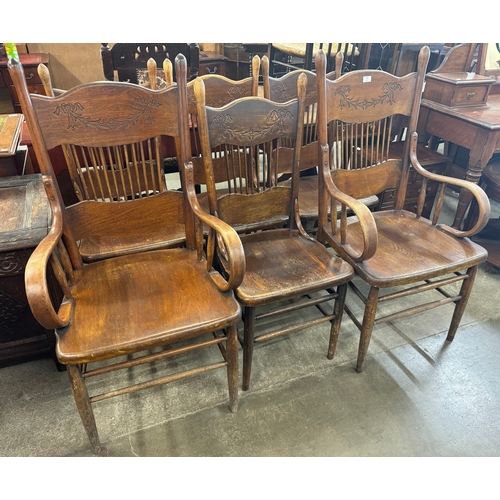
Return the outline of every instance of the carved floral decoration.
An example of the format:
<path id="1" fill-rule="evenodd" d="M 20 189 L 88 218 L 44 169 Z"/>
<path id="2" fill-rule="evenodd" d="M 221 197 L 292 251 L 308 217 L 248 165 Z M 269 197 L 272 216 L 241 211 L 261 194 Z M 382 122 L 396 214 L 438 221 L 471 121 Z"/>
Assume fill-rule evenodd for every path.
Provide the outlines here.
<path id="1" fill-rule="evenodd" d="M 94 119 L 83 115 L 84 108 L 79 102 L 73 103 L 65 103 L 58 106 L 54 112 L 57 115 L 66 114 L 68 118 L 68 128 L 74 130 L 82 125 L 86 128 L 93 127 L 97 129 L 114 130 L 127 127 L 138 122 L 142 118 L 149 126 L 154 122 L 151 110 L 154 107 L 160 107 L 160 103 L 152 97 L 142 97 L 134 100 L 132 107 L 137 110 L 126 117 L 120 118 L 109 118 L 105 120 L 100 118 Z"/>
<path id="2" fill-rule="evenodd" d="M 209 124 L 209 128 L 212 134 L 215 130 L 215 140 L 219 143 L 233 140 L 248 141 L 253 142 L 260 139 L 265 142 L 267 137 L 272 136 L 285 130 L 285 122 L 287 118 L 293 118 L 292 113 L 286 109 L 274 109 L 266 117 L 264 126 L 257 129 L 233 126 L 233 117 L 229 114 L 223 114 L 215 116 Z"/>
<path id="3" fill-rule="evenodd" d="M 334 95 L 340 95 L 340 101 L 339 106 L 342 110 L 345 106 L 350 107 L 359 108 L 364 110 L 386 102 L 390 105 L 394 104 L 395 100 L 395 93 L 402 90 L 402 86 L 396 82 L 392 82 L 390 83 L 385 83 L 382 88 L 383 94 L 377 98 L 373 98 L 370 100 L 365 99 L 361 101 L 352 99 L 348 95 L 351 90 L 350 86 L 344 85 L 338 87 L 335 91 Z"/>

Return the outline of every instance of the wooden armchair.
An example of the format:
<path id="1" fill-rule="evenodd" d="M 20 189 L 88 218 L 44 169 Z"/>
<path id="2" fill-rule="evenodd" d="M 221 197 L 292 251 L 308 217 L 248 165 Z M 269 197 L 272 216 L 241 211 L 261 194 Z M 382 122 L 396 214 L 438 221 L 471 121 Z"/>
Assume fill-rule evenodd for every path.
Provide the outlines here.
<path id="1" fill-rule="evenodd" d="M 210 211 L 239 231 L 245 252 L 246 269 L 243 281 L 235 291 L 238 301 L 244 306 L 243 359 L 243 390 L 249 389 L 254 344 L 325 322 L 331 322 L 331 344 L 338 335 L 346 286 L 352 275 L 352 268 L 340 259 L 332 254 L 321 244 L 307 235 L 300 222 L 298 199 L 298 184 L 305 104 L 306 75 L 299 78 L 298 99 L 281 104 L 258 97 L 247 97 L 235 100 L 222 108 L 206 106 L 204 80 L 198 79 L 194 84 L 200 137 Z M 283 138 L 293 140 L 295 145 L 291 185 L 286 186 L 277 184 L 276 163 L 270 154 L 272 143 Z M 281 313 L 289 316 L 305 307 L 318 307 L 320 317 L 306 321 L 301 313 L 295 325 L 257 332 L 255 324 L 265 325 L 265 319 L 274 318 Z M 207 245 L 207 259 L 216 255 L 221 269 L 228 270 L 224 250 Z M 334 300 L 334 306 L 328 311 L 321 305 Z M 217 147 L 221 153 L 217 158 L 211 153 Z M 267 306 L 265 312 L 255 314 L 258 307 L 262 312 L 262 306 Z"/>
<path id="2" fill-rule="evenodd" d="M 139 198 L 151 198 L 165 193 L 171 189 L 177 189 L 180 183 L 180 176 L 173 180 L 173 187 L 168 186 L 166 172 L 173 173 L 165 167 L 166 141 L 180 141 L 180 127 L 173 127 L 173 136 L 148 137 L 145 141 L 135 141 L 132 135 L 123 135 L 124 144 L 114 143 L 112 147 L 88 146 L 74 143 L 75 133 L 66 143 L 56 144 L 53 140 L 47 147 L 52 148 L 60 147 L 64 155 L 65 163 L 71 179 L 75 195 L 79 201 L 90 200 L 107 205 L 92 209 L 108 215 L 101 217 L 99 226 L 82 218 L 78 204 L 67 208 L 68 215 L 78 226 L 77 237 L 80 242 L 79 250 L 86 263 L 126 253 L 164 247 L 181 246 L 185 241 L 185 231 L 182 224 L 167 228 L 165 223 L 156 223 L 148 228 L 141 215 L 136 217 L 131 215 L 127 224 L 127 233 L 123 234 L 123 228 L 117 226 L 114 221 L 115 214 L 136 210 L 130 201 Z M 60 114 L 66 114 L 75 127 L 79 124 L 101 130 L 97 119 L 94 124 L 86 121 L 81 110 L 72 105 L 74 98 L 71 91 L 53 89 L 47 66 L 39 65 L 38 71 L 47 96 L 54 97 L 53 101 Z M 179 102 L 175 96 L 169 101 L 168 116 L 178 125 Z M 156 89 L 156 61 L 150 57 L 148 64 L 148 72 L 151 78 L 148 88 Z M 172 85 L 173 74 L 171 61 L 166 59 L 163 64 L 166 75 L 167 86 Z M 149 108 L 155 104 L 144 106 L 133 104 L 137 111 L 136 116 L 148 116 Z M 149 201 L 151 209 L 161 210 L 162 198 Z M 38 166 L 43 174 L 52 175 L 41 161 Z M 179 79 L 186 79 L 186 74 L 182 69 L 177 72 Z M 97 88 L 104 88 L 107 82 L 93 84 Z M 149 95 L 144 98 L 154 103 L 154 96 Z M 112 123 L 113 118 L 105 119 Z M 67 112 L 63 109 L 72 109 Z"/>
<path id="3" fill-rule="evenodd" d="M 26 287 L 29 304 L 36 319 L 47 329 L 55 329 L 57 338 L 56 355 L 67 368 L 77 407 L 94 453 L 100 453 L 101 446 L 91 405 L 104 399 L 159 385 L 220 368 L 226 368 L 231 412 L 237 409 L 238 387 L 236 323 L 241 315 L 241 309 L 232 292 L 242 281 L 245 263 L 241 242 L 231 227 L 201 209 L 194 194 L 187 125 L 186 60 L 180 54 L 176 60 L 179 85 L 157 92 L 127 83 L 92 83 L 79 86 L 56 98 L 29 94 L 21 64 L 14 59 L 9 62 L 9 71 L 16 86 L 30 130 L 35 150 L 44 171 L 43 181 L 53 214 L 50 232 L 33 253 L 26 267 Z M 91 200 L 82 201 L 69 210 L 64 207 L 47 152 L 54 144 L 75 144 L 87 146 L 100 155 L 110 154 L 128 141 L 137 143 L 166 134 L 180 137 L 184 191 L 166 191 L 157 196 L 142 197 L 121 203 L 102 203 Z M 88 378 L 157 361 L 216 345 L 223 355 L 221 361 L 194 367 L 180 373 L 166 366 L 163 375 L 154 380 L 145 380 L 130 371 L 131 385 L 89 397 L 86 383 Z M 78 246 L 83 226 L 86 234 L 101 234 L 104 220 L 117 238 L 146 239 L 153 228 L 164 235 L 181 227 L 185 233 L 185 247 L 154 250 L 155 246 L 146 244 L 144 251 L 124 254 L 84 265 Z M 228 278 L 224 279 L 203 256 L 201 223 L 211 228 L 225 250 L 229 264 Z M 65 296 L 57 303 L 50 294 L 47 282 L 47 269 L 50 265 Z"/>
<path id="4" fill-rule="evenodd" d="M 317 93 L 316 74 L 310 71 L 302 70 L 293 70 L 279 78 L 270 77 L 269 59 L 264 55 L 261 65 L 262 69 L 264 97 L 278 103 L 286 102 L 297 97 L 297 80 L 303 72 L 307 77 L 307 84 L 305 102 L 304 125 L 300 167 L 301 174 L 298 183 L 300 215 L 305 227 L 310 233 L 314 232 L 314 228 L 318 218 L 318 163 L 317 112 Z M 290 184 L 290 179 L 283 181 L 291 176 L 293 163 L 293 143 L 289 140 L 281 139 L 273 150 L 274 159 L 277 163 L 278 180 Z M 338 52 L 336 56 L 336 67 L 325 76 L 329 79 L 335 79 L 338 71 L 339 77 L 344 58 L 342 52 Z M 378 201 L 378 197 L 374 196 L 361 201 L 369 206 L 375 205 Z"/>
<path id="5" fill-rule="evenodd" d="M 183 54 L 187 61 L 188 71 L 188 81 L 195 79 L 198 75 L 199 65 L 199 46 L 195 43 L 165 43 L 161 44 L 121 43 L 114 43 L 111 49 L 107 43 L 101 44 L 101 57 L 104 75 L 107 80 L 115 81 L 115 70 L 119 81 L 129 82 L 139 84 L 139 72 L 147 72 L 147 61 L 152 57 L 159 68 L 165 59 L 173 61 L 178 54 Z M 174 81 L 176 81 L 176 76 L 174 70 Z"/>
<path id="6" fill-rule="evenodd" d="M 472 288 L 478 265 L 486 260 L 486 251 L 468 238 L 483 228 L 489 218 L 490 206 L 484 191 L 473 183 L 430 173 L 421 166 L 416 155 L 417 141 L 416 127 L 426 65 L 429 55 L 429 49 L 425 47 L 420 52 L 417 72 L 399 78 L 383 71 L 365 70 L 346 74 L 334 81 L 326 79 L 326 63 L 324 54 L 319 54 L 316 60 L 318 88 L 318 121 L 321 158 L 319 220 L 318 239 L 330 245 L 337 253 L 354 267 L 357 275 L 370 286 L 367 296 L 351 281 L 351 288 L 365 305 L 362 322 L 356 318 L 350 307 L 346 306 L 345 310 L 361 332 L 357 366 L 357 371 L 362 371 L 373 327 L 384 322 L 391 321 L 449 303 L 456 303 L 447 339 L 452 341 L 458 327 Z M 438 222 L 447 185 L 470 191 L 478 202 L 479 214 L 476 224 L 468 231 L 460 231 Z M 341 151 L 344 143 L 355 137 L 359 158 L 367 158 L 366 167 L 351 170 L 330 168 L 331 159 L 327 135 L 328 124 L 333 121 L 343 125 L 335 143 L 335 151 Z M 431 290 L 442 293 L 441 299 L 408 308 L 376 319 L 378 304 Z M 391 135 L 391 122 L 396 115 L 408 116 L 408 126 L 403 157 L 397 160 L 390 158 L 387 153 Z M 388 189 L 395 189 L 395 208 L 371 213 L 357 198 L 379 193 Z M 406 189 L 409 180 L 410 164 L 422 182 L 415 214 L 403 209 Z M 426 193 L 426 186 L 429 181 L 439 182 L 438 193 L 431 220 L 421 216 Z M 328 207 L 332 203 L 331 214 L 340 214 L 328 222 Z M 394 289 L 389 294 L 381 295 L 380 289 Z M 455 290 L 453 285 L 462 282 L 460 290 Z M 355 217 L 347 217 L 347 209 L 354 213 Z"/>

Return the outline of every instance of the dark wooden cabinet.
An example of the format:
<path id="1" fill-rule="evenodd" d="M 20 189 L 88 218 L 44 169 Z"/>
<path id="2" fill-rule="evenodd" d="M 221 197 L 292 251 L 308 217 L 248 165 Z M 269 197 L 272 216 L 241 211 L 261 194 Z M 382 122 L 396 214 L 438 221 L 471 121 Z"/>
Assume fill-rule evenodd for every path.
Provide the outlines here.
<path id="1" fill-rule="evenodd" d="M 226 76 L 226 66 L 227 57 L 217 53 L 210 51 L 205 51 L 200 53 L 199 64 L 199 70 L 198 72 L 199 76 L 206 74 L 218 74 L 222 76 Z"/>
<path id="2" fill-rule="evenodd" d="M 48 232 L 50 221 L 50 208 L 41 181 L 41 174 L 0 178 L 0 211 L 2 215 L 0 222 L 0 367 L 11 365 L 46 353 L 55 356 L 55 332 L 45 330 L 33 317 L 27 300 L 24 281 L 24 274 L 27 262 L 37 245 Z M 62 297 L 55 280 L 51 275 L 50 286 L 55 300 Z M 55 363 L 60 370 L 60 365 Z"/>
<path id="3" fill-rule="evenodd" d="M 37 70 L 38 65 L 41 64 L 49 65 L 49 54 L 41 53 L 35 54 L 20 54 L 19 56 L 24 70 L 26 82 L 30 93 L 45 95 L 43 85 L 39 77 Z M 8 60 L 7 57 L 0 59 L 0 70 L 4 84 L 8 87 L 15 113 L 22 113 L 21 106 L 18 97 L 17 92 L 11 79 L 7 67 Z"/>

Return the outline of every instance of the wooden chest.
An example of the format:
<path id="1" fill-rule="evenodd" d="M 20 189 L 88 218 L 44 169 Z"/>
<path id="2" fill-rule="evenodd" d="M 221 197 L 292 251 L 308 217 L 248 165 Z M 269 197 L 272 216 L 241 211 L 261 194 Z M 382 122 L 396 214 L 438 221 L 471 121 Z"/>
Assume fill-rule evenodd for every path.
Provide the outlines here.
<path id="1" fill-rule="evenodd" d="M 37 70 L 39 64 L 49 65 L 49 54 L 42 53 L 38 54 L 34 53 L 35 54 L 20 54 L 19 57 L 22 64 L 29 93 L 45 95 L 43 85 L 39 77 Z M 7 57 L 0 59 L 0 71 L 5 84 L 9 89 L 11 99 L 15 113 L 22 113 L 21 107 L 18 96 L 7 67 L 8 60 Z"/>
<path id="2" fill-rule="evenodd" d="M 45 330 L 33 317 L 27 300 L 24 281 L 25 268 L 31 254 L 39 243 L 48 233 L 51 213 L 45 191 L 42 186 L 40 174 L 0 178 L 0 211 L 2 215 L 0 222 L 0 367 L 20 362 L 37 355 L 48 353 L 54 356 L 55 336 L 54 332 Z M 52 275 L 49 279 L 51 291 L 56 301 L 61 295 Z"/>
<path id="3" fill-rule="evenodd" d="M 423 98 L 452 107 L 479 106 L 486 105 L 489 92 L 495 80 L 490 77 L 465 72 L 455 73 L 431 73 L 426 74 L 426 80 Z"/>

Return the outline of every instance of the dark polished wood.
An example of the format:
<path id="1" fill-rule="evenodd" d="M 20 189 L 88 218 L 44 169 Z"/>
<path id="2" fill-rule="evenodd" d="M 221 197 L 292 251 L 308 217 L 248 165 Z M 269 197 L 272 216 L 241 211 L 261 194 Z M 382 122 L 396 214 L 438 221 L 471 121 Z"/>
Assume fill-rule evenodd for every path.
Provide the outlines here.
<path id="1" fill-rule="evenodd" d="M 41 174 L 0 178 L 0 212 L 2 216 L 0 220 L 0 366 L 6 366 L 24 361 L 40 355 L 49 354 L 55 358 L 55 336 L 53 330 L 47 330 L 36 321 L 29 307 L 24 280 L 27 262 L 36 247 L 48 233 L 50 222 L 50 207 L 42 183 Z M 49 273 L 48 282 L 52 295 L 57 289 L 53 275 Z M 61 365 L 57 363 L 59 370 Z"/>
<path id="2" fill-rule="evenodd" d="M 198 76 L 199 64 L 199 46 L 195 43 L 163 43 L 158 44 L 140 43 L 116 43 L 110 48 L 107 43 L 102 43 L 100 48 L 104 75 L 106 79 L 111 81 L 115 80 L 115 70 L 117 73 L 119 81 L 134 83 L 138 83 L 137 71 L 143 69 L 147 69 L 147 62 L 151 57 L 155 60 L 158 67 L 162 66 L 164 59 L 169 59 L 173 62 L 175 58 L 178 54 L 183 54 L 187 60 L 188 70 L 188 80 L 192 80 Z M 176 79 L 175 70 L 174 71 L 174 80 Z"/>
<path id="3" fill-rule="evenodd" d="M 418 126 L 419 140 L 427 144 L 431 135 L 467 148 L 470 152 L 469 159 L 464 179 L 477 184 L 480 180 L 484 169 L 495 151 L 500 151 L 500 95 L 489 95 L 486 106 L 470 107 L 451 107 L 432 101 L 422 99 Z M 464 228 L 468 228 L 473 222 L 463 220 L 473 198 L 469 190 L 460 190 L 459 203 L 452 227 L 459 228 L 465 223 Z"/>
<path id="4" fill-rule="evenodd" d="M 343 258 L 353 266 L 357 274 L 369 287 L 367 294 L 352 281 L 349 286 L 364 305 L 363 320 L 358 319 L 350 305 L 344 309 L 361 332 L 356 370 L 362 371 L 374 326 L 451 303 L 456 304 L 446 340 L 454 338 L 469 297 L 478 265 L 486 260 L 487 252 L 468 238 L 478 232 L 486 225 L 490 212 L 489 199 L 477 184 L 432 173 L 423 168 L 418 159 L 416 126 L 429 50 L 424 46 L 419 55 L 417 71 L 401 78 L 382 71 L 364 70 L 345 74 L 333 82 L 326 78 L 326 57 L 321 53 L 317 58 L 319 144 L 321 157 L 318 239 L 329 245 Z M 468 231 L 460 231 L 438 222 L 446 185 L 467 191 L 478 201 L 479 213 L 476 224 Z M 378 304 L 432 290 L 439 292 L 442 297 L 411 307 L 407 307 L 386 316 L 377 315 Z M 407 131 L 401 159 L 392 159 L 388 153 L 394 115 L 407 117 Z M 356 199 L 387 190 L 395 189 L 393 209 L 372 212 Z M 406 191 L 411 173 L 410 166 L 422 181 L 415 214 L 404 209 Z M 427 195 L 427 186 L 432 181 L 439 185 L 431 221 L 422 216 Z M 335 150 L 331 156 L 329 149 L 328 123 L 336 123 Z M 446 285 L 462 282 L 460 291 L 446 289 Z M 337 216 L 328 217 L 328 207 L 331 203 L 335 208 L 330 211 Z M 351 165 L 351 169 L 341 168 L 346 160 Z M 357 217 L 348 217 L 349 209 Z M 383 295 L 380 289 L 390 289 Z M 331 161 L 338 168 L 332 169 Z"/>
<path id="5" fill-rule="evenodd" d="M 236 232 L 226 224 L 201 209 L 195 196 L 189 143 L 186 60 L 180 54 L 176 59 L 177 84 L 159 92 L 124 82 L 104 82 L 81 85 L 57 97 L 30 96 L 24 80 L 22 66 L 14 59 L 9 62 L 9 71 L 18 89 L 35 150 L 44 173 L 42 179 L 52 212 L 50 231 L 33 252 L 26 266 L 25 276 L 28 301 L 34 316 L 46 329 L 55 329 L 57 338 L 56 352 L 59 361 L 67 366 L 75 401 L 94 454 L 102 450 L 91 405 L 104 399 L 171 382 L 219 368 L 226 369 L 230 410 L 236 412 L 238 403 L 238 363 L 236 323 L 241 318 L 241 309 L 232 292 L 243 280 L 245 264 L 243 248 Z M 86 199 L 77 205 L 79 218 L 84 218 L 90 233 L 101 227 L 100 219 L 105 218 L 121 243 L 127 240 L 131 219 L 140 219 L 147 228 L 156 225 L 159 234 L 167 226 L 182 226 L 185 233 L 185 246 L 176 248 L 114 253 L 107 258 L 84 264 L 78 245 L 81 220 L 75 222 L 75 214 L 64 207 L 48 153 L 51 147 L 72 142 L 91 148 L 111 150 L 118 144 L 143 141 L 163 135 L 179 136 L 179 154 L 184 190 L 167 192 L 151 197 L 141 197 L 115 204 Z M 87 378 L 152 362 L 156 362 L 209 347 L 220 350 L 222 357 L 183 371 L 175 371 L 152 380 L 137 379 L 130 370 L 130 385 L 95 395 L 89 394 L 86 384 Z M 210 228 L 225 248 L 229 272 L 225 277 L 215 271 L 203 253 L 202 224 Z M 62 300 L 54 300 L 49 293 L 46 269 L 52 269 L 63 295 Z M 153 208 L 148 203 L 161 197 L 162 204 Z M 106 213 L 110 206 L 122 207 L 114 210 L 110 218 Z M 149 234 L 146 228 L 143 239 Z"/>
<path id="6" fill-rule="evenodd" d="M 19 56 L 20 60 L 23 65 L 24 75 L 29 92 L 35 94 L 44 95 L 44 91 L 43 86 L 37 74 L 37 68 L 39 64 L 43 64 L 49 66 L 50 62 L 50 58 L 49 54 L 43 53 L 35 53 L 31 54 L 20 54 Z M 0 59 L 0 71 L 5 83 L 8 87 L 15 113 L 22 113 L 22 110 L 17 90 L 9 74 L 8 67 L 8 60 L 7 57 Z"/>
<path id="7" fill-rule="evenodd" d="M 243 281 L 234 292 L 243 309 L 243 390 L 249 390 L 254 346 L 255 342 L 262 342 L 325 322 L 331 322 L 328 356 L 339 334 L 347 282 L 352 278 L 352 267 L 331 253 L 319 242 L 308 236 L 301 224 L 298 192 L 305 106 L 306 76 L 302 75 L 296 82 L 298 98 L 284 103 L 276 103 L 261 97 L 246 97 L 234 100 L 222 108 L 211 107 L 206 104 L 204 82 L 201 78 L 195 81 L 194 88 L 197 107 L 197 116 L 210 212 L 231 225 L 240 233 L 246 260 L 246 268 Z M 278 183 L 278 162 L 273 159 L 273 145 L 285 138 L 294 143 L 290 186 Z M 299 313 L 295 324 L 264 331 L 265 318 L 278 318 L 306 308 L 319 308 L 319 317 L 308 319 Z M 220 267 L 227 270 L 225 251 L 210 234 L 207 249 L 207 257 L 215 256 Z M 329 308 L 324 305 L 332 300 L 334 305 Z M 212 154 L 216 148 L 220 155 Z"/>

